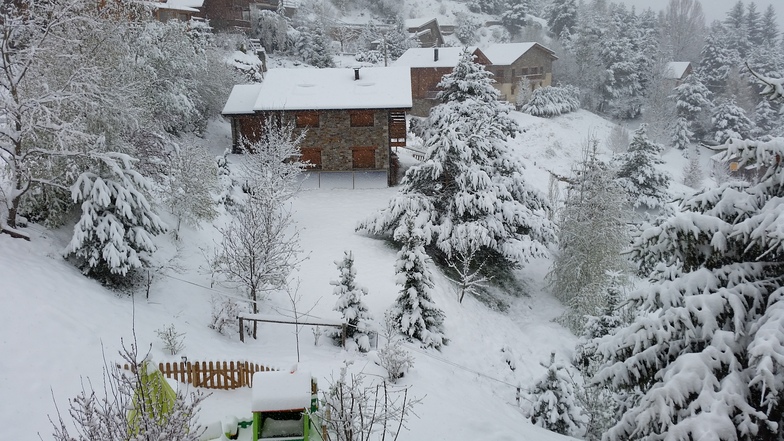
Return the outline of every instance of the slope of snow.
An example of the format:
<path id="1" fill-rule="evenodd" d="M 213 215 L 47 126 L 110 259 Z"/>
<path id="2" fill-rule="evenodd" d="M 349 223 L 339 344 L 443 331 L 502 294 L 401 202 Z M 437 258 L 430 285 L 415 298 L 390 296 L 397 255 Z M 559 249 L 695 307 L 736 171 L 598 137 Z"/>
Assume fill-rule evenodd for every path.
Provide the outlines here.
<path id="1" fill-rule="evenodd" d="M 119 344 L 133 342 L 134 335 L 143 352 L 151 345 L 154 361 L 206 360 L 246 360 L 287 370 L 297 363 L 296 337 L 293 325 L 260 324 L 258 340 L 241 343 L 236 336 L 223 336 L 208 328 L 211 296 L 242 296 L 239 292 L 213 283 L 206 261 L 219 237 L 217 229 L 225 218 L 199 230 L 183 229 L 181 242 L 173 243 L 169 237 L 161 238 L 160 273 L 154 273 L 148 299 L 142 289 L 134 298 L 111 292 L 84 276 L 60 256 L 70 231 L 49 231 L 33 224 L 29 229 L 34 240 L 27 242 L 0 235 L 0 289 L 5 303 L 0 310 L 0 396 L 6 398 L 0 414 L 0 439 L 49 438 L 56 403 L 67 420 L 68 399 L 76 395 L 85 381 L 100 386 L 104 363 L 116 363 Z M 559 359 L 569 359 L 576 338 L 551 320 L 562 312 L 562 306 L 551 297 L 543 281 L 550 262 L 543 259 L 529 263 L 519 274 L 523 290 L 502 297 L 509 308 L 502 313 L 469 296 L 459 305 L 453 285 L 436 270 L 433 300 L 446 314 L 445 329 L 450 343 L 440 352 L 407 345 L 416 362 L 399 384 L 410 387 L 410 395 L 423 399 L 399 440 L 443 439 L 462 440 L 554 440 L 569 439 L 529 424 L 515 401 L 517 386 L 527 387 L 546 370 L 538 363 L 546 361 L 553 350 Z M 357 222 L 386 205 L 396 188 L 364 190 L 306 190 L 297 195 L 292 204 L 305 259 L 296 273 L 302 298 L 296 309 L 318 318 L 339 319 L 333 308 L 336 300 L 329 282 L 338 276 L 334 262 L 347 250 L 354 251 L 358 283 L 368 288 L 367 304 L 380 328 L 384 312 L 398 295 L 393 266 L 397 251 L 387 243 L 353 232 Z M 550 171 L 568 176 L 572 161 L 579 160 L 582 143 L 591 133 L 601 139 L 609 134 L 612 124 L 588 112 L 582 111 L 548 120 L 517 113 L 513 114 L 525 131 L 511 145 L 527 164 L 527 179 L 545 192 Z M 325 335 L 317 342 L 307 326 L 300 330 L 299 369 L 312 372 L 324 390 L 345 360 L 353 361 L 352 371 L 364 371 L 370 379 L 385 375 L 372 356 L 343 351 Z M 251 390 L 214 391 L 201 407 L 200 420 L 206 425 L 229 416 L 250 417 Z M 183 353 L 175 355 L 165 353 L 155 331 L 171 324 L 185 335 Z M 260 312 L 291 317 L 292 304 L 283 292 L 265 298 Z M 227 126 L 214 124 L 204 145 L 219 155 L 230 143 Z M 680 170 L 684 160 L 679 154 L 673 156 Z M 403 164 L 414 161 L 401 152 Z"/>

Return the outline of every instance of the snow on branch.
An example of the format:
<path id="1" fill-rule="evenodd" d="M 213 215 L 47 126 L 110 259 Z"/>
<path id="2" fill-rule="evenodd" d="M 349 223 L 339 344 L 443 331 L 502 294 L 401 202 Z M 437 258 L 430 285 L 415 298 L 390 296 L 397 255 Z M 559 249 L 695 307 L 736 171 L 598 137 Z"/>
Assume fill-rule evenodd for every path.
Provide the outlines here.
<path id="1" fill-rule="evenodd" d="M 760 95 L 767 97 L 770 100 L 775 100 L 784 97 L 784 78 L 777 79 L 764 76 L 755 71 L 746 62 L 746 66 L 752 75 L 765 85 L 765 86 Z"/>

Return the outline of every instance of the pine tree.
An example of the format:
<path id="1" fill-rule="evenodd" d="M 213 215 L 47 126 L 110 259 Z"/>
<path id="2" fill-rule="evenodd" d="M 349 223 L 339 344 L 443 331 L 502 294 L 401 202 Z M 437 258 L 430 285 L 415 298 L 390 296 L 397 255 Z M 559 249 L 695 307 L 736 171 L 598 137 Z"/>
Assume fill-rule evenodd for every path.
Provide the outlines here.
<path id="1" fill-rule="evenodd" d="M 693 137 L 693 133 L 689 130 L 689 126 L 688 122 L 685 118 L 681 117 L 676 120 L 676 124 L 673 131 L 672 138 L 672 146 L 677 149 L 684 150 L 689 146 L 691 138 Z"/>
<path id="2" fill-rule="evenodd" d="M 65 253 L 76 257 L 83 272 L 106 283 L 117 284 L 130 271 L 142 268 L 147 264 L 149 255 L 157 249 L 152 237 L 165 231 L 167 226 L 153 211 L 147 198 L 152 183 L 132 168 L 132 160 L 129 156 L 117 153 L 106 156 L 99 172 L 84 172 L 70 188 L 75 203 L 81 202 L 81 218 L 74 228 L 74 233 Z"/>
<path id="3" fill-rule="evenodd" d="M 763 44 L 763 36 L 762 17 L 757 8 L 756 2 L 752 1 L 747 6 L 745 18 L 745 28 L 747 32 L 749 45 L 752 48 Z"/>
<path id="4" fill-rule="evenodd" d="M 474 268 L 486 263 L 497 269 L 519 266 L 529 259 L 546 253 L 546 245 L 554 240 L 554 226 L 546 219 L 551 207 L 543 196 L 527 184 L 523 177 L 523 167 L 508 151 L 507 138 L 519 130 L 516 122 L 509 117 L 510 105 L 498 100 L 489 72 L 473 61 L 471 53 L 465 52 L 453 73 L 445 76 L 440 84 L 441 91 L 437 97 L 444 103 L 431 109 L 424 135 L 427 149 L 425 161 L 407 170 L 399 191 L 386 208 L 361 223 L 357 229 L 376 235 L 393 236 L 398 228 L 405 228 L 405 221 L 409 216 L 414 219 L 414 227 L 423 231 L 424 244 L 437 262 L 444 264 L 460 255 L 476 257 Z"/>
<path id="5" fill-rule="evenodd" d="M 736 66 L 736 61 L 739 57 L 738 53 L 729 47 L 727 41 L 727 36 L 728 30 L 718 22 L 714 22 L 711 26 L 701 53 L 701 60 L 699 65 L 697 71 L 701 79 L 710 91 L 715 94 L 720 94 L 724 93 L 731 70 Z"/>
<path id="6" fill-rule="evenodd" d="M 613 280 L 608 274 L 617 273 L 623 274 L 628 268 L 628 264 L 621 251 L 628 245 L 628 232 L 627 221 L 629 217 L 624 189 L 613 180 L 613 172 L 597 158 L 596 142 L 585 149 L 583 159 L 574 171 L 571 185 L 559 217 L 558 252 L 554 257 L 552 267 L 547 276 L 553 289 L 553 294 L 569 308 L 562 320 L 576 333 L 580 333 L 584 324 L 586 315 L 597 315 L 606 308 L 607 301 L 606 293 Z"/>
<path id="7" fill-rule="evenodd" d="M 585 428 L 586 419 L 584 413 L 577 400 L 574 384 L 572 379 L 564 364 L 555 360 L 555 353 L 551 353 L 549 364 L 541 364 L 547 369 L 547 373 L 536 384 L 529 392 L 529 398 L 533 403 L 533 408 L 529 418 L 533 424 L 557 433 L 578 437 L 582 436 Z"/>
<path id="8" fill-rule="evenodd" d="M 714 131 L 714 140 L 719 143 L 723 144 L 730 140 L 735 140 L 748 139 L 751 132 L 752 124 L 746 115 L 744 110 L 736 104 L 735 99 L 727 99 L 721 101 L 714 111 L 712 117 L 712 123 Z"/>
<path id="9" fill-rule="evenodd" d="M 555 0 L 548 9 L 548 24 L 551 33 L 557 37 L 560 37 L 564 31 L 571 33 L 576 25 L 578 12 L 576 0 Z"/>
<path id="10" fill-rule="evenodd" d="M 668 173 L 657 170 L 655 166 L 663 163 L 659 156 L 663 150 L 662 146 L 649 140 L 646 134 L 646 128 L 643 124 L 635 133 L 628 150 L 616 157 L 618 168 L 616 175 L 618 182 L 627 192 L 634 208 L 645 206 L 652 209 L 662 207 L 669 197 L 668 188 L 671 178 Z"/>
<path id="11" fill-rule="evenodd" d="M 762 18 L 761 33 L 762 33 L 761 38 L 762 44 L 773 47 L 779 42 L 779 28 L 775 7 L 771 4 L 769 4 L 765 11 Z"/>
<path id="12" fill-rule="evenodd" d="M 606 435 L 608 440 L 653 439 L 779 440 L 784 422 L 784 305 L 784 251 L 782 235 L 774 232 L 782 230 L 781 201 L 784 196 L 784 165 L 779 158 L 784 157 L 784 141 L 775 139 L 768 142 L 742 141 L 729 144 L 728 155 L 739 158 L 740 165 L 753 164 L 766 170 L 758 183 L 730 182 L 716 188 L 707 189 L 683 200 L 676 212 L 661 219 L 634 239 L 631 251 L 642 275 L 648 277 L 652 285 L 632 293 L 630 308 L 639 312 L 634 321 L 600 342 L 599 350 L 606 361 L 595 378 L 624 396 L 623 417 Z"/>
<path id="13" fill-rule="evenodd" d="M 353 252 L 345 250 L 343 260 L 335 261 L 339 274 L 338 280 L 329 282 L 334 286 L 332 293 L 339 297 L 334 309 L 341 313 L 344 322 L 347 326 L 345 338 L 354 340 L 361 351 L 366 352 L 370 349 L 369 334 L 372 328 L 370 312 L 361 298 L 367 294 L 367 289 L 357 285 L 355 281 L 356 275 Z M 342 334 L 338 333 L 333 337 L 340 338 Z"/>
<path id="14" fill-rule="evenodd" d="M 397 283 L 403 287 L 391 311 L 391 317 L 398 330 L 408 338 L 420 341 L 424 347 L 440 348 L 445 340 L 442 327 L 444 316 L 443 312 L 437 308 L 432 299 L 433 284 L 426 254 L 423 244 L 422 232 L 414 228 L 412 219 L 407 219 L 406 224 L 406 230 L 400 232 L 396 240 L 403 242 L 403 246 L 398 253 L 395 269 L 398 276 Z"/>
<path id="15" fill-rule="evenodd" d="M 699 75 L 693 74 L 688 76 L 684 82 L 675 88 L 671 97 L 675 100 L 676 106 L 676 113 L 679 118 L 684 118 L 689 124 L 689 129 L 698 139 L 702 139 L 707 131 L 707 125 L 712 107 L 711 98 L 712 94 L 702 82 Z"/>
<path id="16" fill-rule="evenodd" d="M 688 162 L 684 169 L 682 182 L 689 187 L 700 190 L 704 179 L 704 174 L 700 162 L 699 150 L 697 148 L 693 148 L 689 153 Z"/>
<path id="17" fill-rule="evenodd" d="M 772 108 L 768 100 L 762 99 L 755 109 L 754 122 L 754 128 L 752 129 L 751 134 L 755 139 L 760 139 L 773 136 L 777 125 L 775 124 L 779 121 L 780 117 L 778 112 Z"/>

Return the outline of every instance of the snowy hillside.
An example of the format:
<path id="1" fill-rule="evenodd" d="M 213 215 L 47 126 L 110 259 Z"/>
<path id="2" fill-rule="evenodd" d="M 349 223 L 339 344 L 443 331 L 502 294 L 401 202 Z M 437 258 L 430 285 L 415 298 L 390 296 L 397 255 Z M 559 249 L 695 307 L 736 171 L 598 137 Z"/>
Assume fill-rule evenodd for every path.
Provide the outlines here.
<path id="1" fill-rule="evenodd" d="M 55 403 L 63 413 L 80 388 L 80 382 L 100 384 L 104 363 L 115 363 L 121 340 L 130 344 L 134 333 L 141 348 L 152 344 L 152 356 L 156 361 L 203 360 L 246 360 L 285 369 L 297 362 L 294 332 L 290 325 L 262 324 L 258 341 L 223 336 L 208 328 L 211 296 L 237 296 L 236 292 L 211 283 L 206 257 L 219 236 L 214 225 L 206 225 L 200 230 L 186 230 L 180 242 L 161 237 L 164 269 L 152 281 L 149 299 L 142 291 L 133 298 L 111 292 L 83 276 L 60 256 L 70 231 L 49 231 L 32 224 L 33 241 L 27 242 L 0 235 L 0 278 L 6 306 L 0 311 L 4 332 L 0 344 L 0 393 L 8 398 L 0 418 L 0 439 L 31 439 L 39 434 L 46 440 L 52 430 L 47 416 L 55 416 Z M 436 271 L 434 301 L 446 313 L 445 329 L 450 342 L 441 352 L 408 346 L 415 359 L 414 368 L 401 381 L 414 396 L 422 399 L 400 440 L 441 439 L 466 440 L 567 439 L 529 424 L 515 403 L 516 386 L 528 387 L 545 371 L 541 365 L 553 350 L 561 360 L 570 357 L 576 338 L 551 320 L 563 311 L 559 303 L 551 297 L 542 281 L 550 262 L 539 259 L 519 272 L 526 292 L 507 295 L 508 310 L 499 312 L 470 297 L 459 305 L 452 284 Z M 383 242 L 354 233 L 357 222 L 386 204 L 396 188 L 373 190 L 307 190 L 294 199 L 293 208 L 306 258 L 297 274 L 303 299 L 298 308 L 320 318 L 338 318 L 330 281 L 338 278 L 334 261 L 340 259 L 345 249 L 355 253 L 358 282 L 370 290 L 366 302 L 378 324 L 398 293 L 393 266 L 396 250 Z M 601 139 L 609 134 L 612 124 L 588 112 L 582 111 L 549 120 L 513 113 L 526 132 L 518 137 L 513 147 L 528 165 L 527 179 L 543 191 L 547 189 L 548 171 L 568 175 L 572 161 L 579 158 L 583 140 L 591 134 Z M 353 369 L 375 376 L 385 372 L 371 361 L 373 356 L 342 351 L 323 335 L 316 346 L 310 328 L 300 332 L 301 369 L 311 370 L 324 388 L 345 359 L 354 361 Z M 199 419 L 206 424 L 228 415 L 249 416 L 250 390 L 213 393 L 205 402 Z M 171 324 L 184 335 L 185 351 L 175 356 L 164 353 L 155 331 Z M 281 294 L 266 299 L 262 308 L 266 314 L 290 315 L 291 303 Z M 225 124 L 213 126 L 207 147 L 219 154 L 229 142 Z M 670 160 L 673 174 L 678 176 L 684 160 L 678 152 Z M 404 156 L 404 164 L 414 160 Z"/>

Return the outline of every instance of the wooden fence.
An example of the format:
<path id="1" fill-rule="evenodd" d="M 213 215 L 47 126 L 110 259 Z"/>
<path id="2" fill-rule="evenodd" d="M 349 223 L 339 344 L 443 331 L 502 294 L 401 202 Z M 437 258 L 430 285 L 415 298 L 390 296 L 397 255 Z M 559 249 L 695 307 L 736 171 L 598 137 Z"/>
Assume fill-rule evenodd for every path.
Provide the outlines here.
<path id="1" fill-rule="evenodd" d="M 173 362 L 159 363 L 158 368 L 165 377 L 174 379 L 182 383 L 186 383 L 198 387 L 226 390 L 252 386 L 252 377 L 255 372 L 278 370 L 254 363 L 237 361 L 225 362 L 211 362 Z M 122 367 L 127 370 L 133 370 L 126 364 Z"/>

